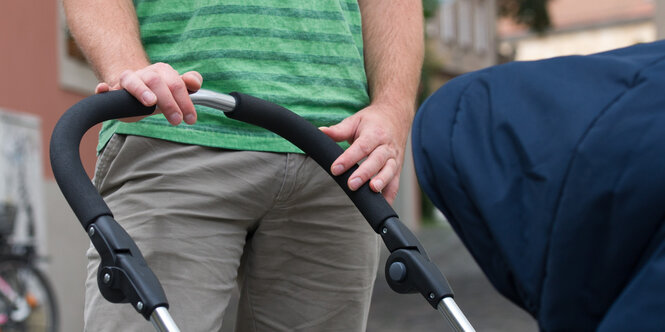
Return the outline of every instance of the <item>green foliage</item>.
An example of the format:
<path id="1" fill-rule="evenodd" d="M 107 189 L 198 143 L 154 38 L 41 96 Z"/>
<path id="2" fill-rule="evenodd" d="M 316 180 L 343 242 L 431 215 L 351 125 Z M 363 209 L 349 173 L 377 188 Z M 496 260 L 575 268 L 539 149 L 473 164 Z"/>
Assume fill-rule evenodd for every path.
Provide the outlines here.
<path id="1" fill-rule="evenodd" d="M 427 19 L 435 15 L 437 9 L 441 1 L 437 0 L 422 0 L 423 9 L 424 13 L 424 18 Z"/>
<path id="2" fill-rule="evenodd" d="M 512 18 L 517 22 L 525 25 L 535 32 L 542 33 L 546 31 L 551 25 L 550 19 L 547 6 L 549 0 L 497 0 L 497 4 L 499 15 Z M 425 19 L 433 17 L 438 7 L 444 0 L 422 0 L 424 15 Z"/>
<path id="3" fill-rule="evenodd" d="M 497 0 L 499 15 L 513 18 L 516 22 L 527 25 L 532 31 L 539 33 L 543 33 L 550 28 L 551 24 L 550 18 L 547 7 L 549 0 Z"/>

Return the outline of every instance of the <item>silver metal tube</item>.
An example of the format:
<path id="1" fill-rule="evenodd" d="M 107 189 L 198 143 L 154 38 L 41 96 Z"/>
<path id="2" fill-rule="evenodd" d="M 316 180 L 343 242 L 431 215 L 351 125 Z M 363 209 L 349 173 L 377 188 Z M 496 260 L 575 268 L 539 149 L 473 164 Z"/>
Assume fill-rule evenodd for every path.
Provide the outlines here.
<path id="1" fill-rule="evenodd" d="M 225 112 L 234 111 L 236 104 L 235 98 L 232 97 L 232 96 L 207 90 L 202 89 L 190 95 L 191 100 L 194 104 L 206 106 L 211 107 Z"/>
<path id="2" fill-rule="evenodd" d="M 439 302 L 438 309 L 446 318 L 455 332 L 475 332 L 475 330 L 465 316 L 452 297 L 446 297 Z"/>
<path id="3" fill-rule="evenodd" d="M 150 316 L 150 320 L 157 331 L 162 332 L 180 332 L 180 330 L 165 307 L 157 307 Z"/>

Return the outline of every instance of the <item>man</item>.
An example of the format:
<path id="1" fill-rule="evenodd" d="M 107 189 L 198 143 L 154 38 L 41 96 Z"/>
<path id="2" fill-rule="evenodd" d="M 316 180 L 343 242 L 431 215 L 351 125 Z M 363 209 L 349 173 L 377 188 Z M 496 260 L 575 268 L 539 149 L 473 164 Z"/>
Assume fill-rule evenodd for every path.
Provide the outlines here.
<path id="1" fill-rule="evenodd" d="M 146 105 L 156 105 L 162 114 L 131 123 L 114 121 L 105 124 L 100 134 L 100 152 L 94 182 L 118 219 L 136 241 L 165 288 L 174 318 L 184 331 L 218 331 L 237 278 L 241 291 L 236 330 L 246 331 L 364 331 L 378 260 L 378 239 L 348 199 L 323 170 L 287 142 L 273 134 L 229 119 L 205 107 L 195 109 L 187 93 L 204 88 L 223 92 L 240 91 L 275 102 L 303 116 L 336 141 L 352 143 L 333 164 L 331 171 L 337 176 L 364 159 L 347 183 L 353 191 L 369 180 L 369 186 L 392 202 L 396 196 L 407 135 L 413 116 L 423 50 L 421 1 L 267 1 L 114 1 L 64 0 L 70 30 L 102 80 L 95 92 L 124 88 Z M 149 329 L 130 306 L 113 306 L 100 297 L 95 280 L 98 255 L 91 249 L 86 299 L 86 331 L 135 331 Z"/>

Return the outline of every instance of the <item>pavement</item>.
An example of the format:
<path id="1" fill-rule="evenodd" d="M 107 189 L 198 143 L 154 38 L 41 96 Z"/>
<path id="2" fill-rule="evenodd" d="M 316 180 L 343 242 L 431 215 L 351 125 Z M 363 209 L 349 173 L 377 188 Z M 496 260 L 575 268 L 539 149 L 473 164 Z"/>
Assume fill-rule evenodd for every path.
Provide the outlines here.
<path id="1" fill-rule="evenodd" d="M 450 227 L 445 225 L 423 227 L 416 235 L 425 248 L 430 258 L 444 273 L 455 293 L 455 300 L 470 322 L 477 331 L 496 332 L 517 332 L 538 331 L 537 325 L 534 319 L 499 294 L 491 285 Z M 440 313 L 432 308 L 420 294 L 397 294 L 390 289 L 385 280 L 384 265 L 389 252 L 384 248 L 374 291 L 367 328 L 367 332 L 391 332 L 454 331 Z M 227 310 L 222 332 L 233 332 L 235 312 L 235 299 L 232 299 L 231 304 Z"/>

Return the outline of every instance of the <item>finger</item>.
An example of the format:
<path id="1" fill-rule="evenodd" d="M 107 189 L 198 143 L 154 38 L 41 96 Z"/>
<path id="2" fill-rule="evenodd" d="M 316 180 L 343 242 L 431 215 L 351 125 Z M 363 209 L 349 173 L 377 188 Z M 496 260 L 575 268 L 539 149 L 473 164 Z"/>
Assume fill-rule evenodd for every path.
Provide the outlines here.
<path id="1" fill-rule="evenodd" d="M 168 85 L 178 106 L 178 107 L 182 113 L 183 118 L 186 123 L 190 125 L 196 123 L 197 117 L 196 110 L 192 101 L 189 95 L 190 92 L 186 85 L 185 81 L 179 76 L 173 80 L 172 79 Z"/>
<path id="2" fill-rule="evenodd" d="M 183 118 L 187 124 L 194 124 L 196 121 L 196 110 L 189 96 L 189 92 L 185 82 L 179 73 L 169 65 L 164 63 L 157 63 L 151 66 L 158 74 L 166 84 L 172 98 L 176 104 L 177 112 L 180 118 L 175 115 L 175 111 L 171 110 L 167 111 L 167 118 L 172 124 L 177 125 Z M 193 74 L 196 72 L 188 72 L 186 76 L 189 77 L 193 77 L 193 86 L 200 86 L 199 75 Z M 172 107 L 170 98 L 165 101 L 169 103 L 167 106 Z M 168 115 L 172 116 L 170 119 Z"/>
<path id="3" fill-rule="evenodd" d="M 157 97 L 154 94 L 143 82 L 139 76 L 134 71 L 125 71 L 120 77 L 119 81 L 113 88 L 109 87 L 109 91 L 112 90 L 125 89 L 136 98 L 145 106 L 151 106 L 155 105 Z M 124 122 L 135 122 L 141 120 L 145 116 L 140 116 L 138 117 L 132 117 L 119 119 Z"/>
<path id="4" fill-rule="evenodd" d="M 202 86 L 203 79 L 201 74 L 195 71 L 191 71 L 181 75 L 182 80 L 185 82 L 185 85 L 189 93 L 192 93 L 198 91 Z"/>
<path id="5" fill-rule="evenodd" d="M 389 151 L 385 147 L 379 146 L 370 155 L 353 173 L 349 178 L 348 184 L 350 189 L 355 191 L 363 184 L 379 173 L 385 166 L 390 157 Z M 381 178 L 384 182 L 385 179 Z M 380 189 L 375 191 L 380 191 Z"/>
<path id="6" fill-rule="evenodd" d="M 349 143 L 353 143 L 353 139 L 355 138 L 356 130 L 360 121 L 360 118 L 356 116 L 352 116 L 345 119 L 339 123 L 335 125 L 328 127 L 320 127 L 319 129 L 327 135 L 337 142 L 345 141 L 349 141 Z"/>
<path id="7" fill-rule="evenodd" d="M 140 101 L 143 105 L 148 106 L 153 106 L 157 101 L 157 97 L 153 91 L 147 86 L 139 75 L 135 72 L 129 71 L 125 71 L 120 77 L 119 85 Z"/>
<path id="8" fill-rule="evenodd" d="M 98 94 L 108 92 L 112 90 L 117 90 L 121 89 L 120 85 L 116 84 L 113 88 L 105 82 L 101 82 L 96 86 L 95 90 L 95 94 Z M 131 117 L 119 119 L 120 121 L 127 122 L 135 122 L 140 120 L 145 117 L 143 116 L 139 116 L 135 117 Z"/>
<path id="9" fill-rule="evenodd" d="M 384 189 L 382 192 L 382 194 L 388 203 L 392 205 L 396 198 L 399 188 L 399 181 L 400 177 L 398 172 L 396 177 L 393 178 L 390 182 Z"/>
<path id="10" fill-rule="evenodd" d="M 144 71 L 140 71 L 140 75 L 141 79 L 147 86 L 157 97 L 157 106 L 169 122 L 173 125 L 178 125 L 182 120 L 183 115 L 169 87 L 161 74 L 151 70 L 146 70 Z"/>
<path id="11" fill-rule="evenodd" d="M 107 83 L 103 82 L 100 82 L 96 87 L 94 93 L 97 94 L 106 92 L 110 91 L 111 88 L 110 87 Z"/>
<path id="12" fill-rule="evenodd" d="M 370 155 L 378 145 L 378 141 L 361 137 L 359 138 L 334 161 L 331 168 L 332 175 L 339 175 L 343 173 L 351 167 Z"/>
<path id="13" fill-rule="evenodd" d="M 399 167 L 395 159 L 389 158 L 385 163 L 380 171 L 371 179 L 370 183 L 370 187 L 373 191 L 377 192 L 381 192 L 386 189 L 387 185 L 391 183 L 395 177 L 398 177 L 399 173 Z"/>

